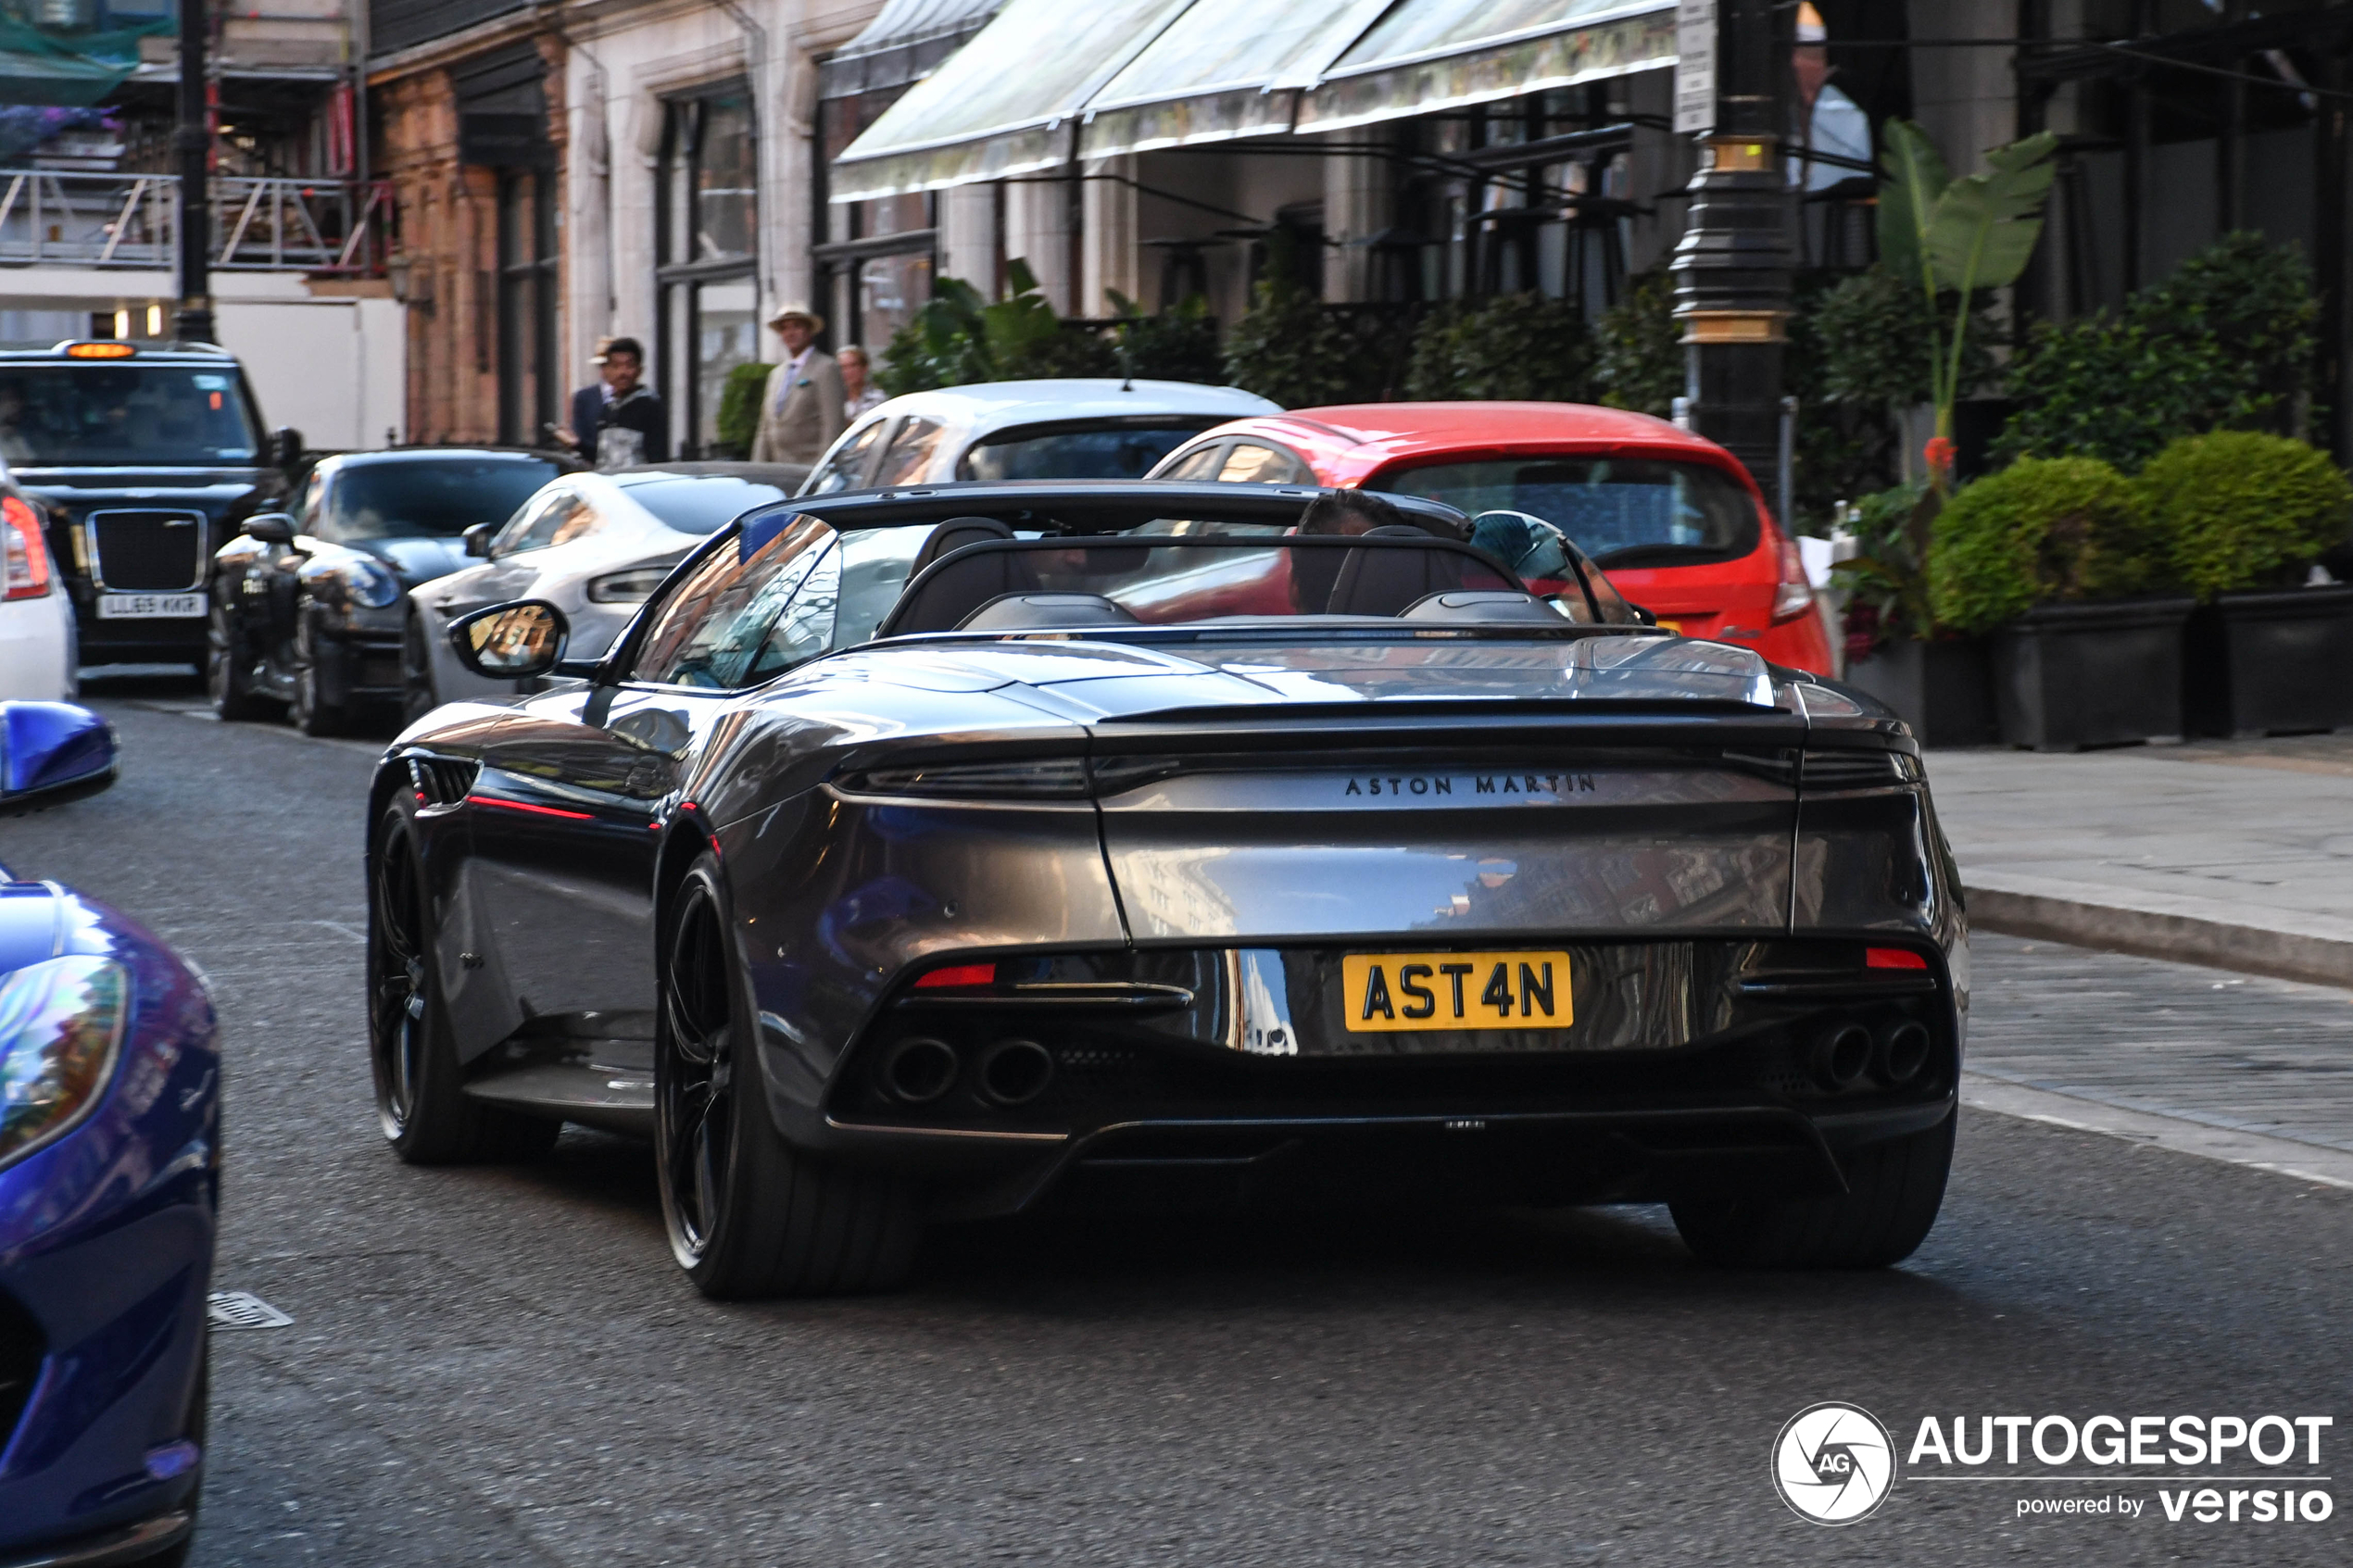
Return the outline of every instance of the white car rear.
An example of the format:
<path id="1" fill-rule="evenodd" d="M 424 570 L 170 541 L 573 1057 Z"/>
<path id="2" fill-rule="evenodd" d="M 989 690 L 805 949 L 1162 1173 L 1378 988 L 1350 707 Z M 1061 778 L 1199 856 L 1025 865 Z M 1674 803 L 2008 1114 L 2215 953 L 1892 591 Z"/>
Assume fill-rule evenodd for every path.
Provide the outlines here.
<path id="1" fill-rule="evenodd" d="M 75 621 L 70 599 L 49 555 L 37 512 L 19 495 L 0 496 L 0 699 L 55 701 L 76 694 Z"/>
<path id="2" fill-rule="evenodd" d="M 1169 452 L 1202 431 L 1230 420 L 1281 411 L 1278 405 L 1238 388 L 1138 379 L 1069 379 L 982 383 L 906 395 L 880 404 L 849 426 L 813 470 L 800 495 L 964 480 L 1093 479 L 1140 478 Z"/>
<path id="3" fill-rule="evenodd" d="M 612 474 L 573 473 L 554 481 L 534 495 L 490 540 L 488 560 L 413 589 L 406 650 L 409 716 L 413 720 L 438 704 L 464 697 L 513 696 L 515 684 L 489 680 L 463 670 L 447 643 L 447 629 L 455 619 L 477 608 L 514 599 L 544 599 L 563 610 L 573 629 L 567 657 L 585 659 L 602 655 L 675 562 L 714 530 L 752 508 L 786 497 L 786 487 L 749 476 L 743 473 L 682 472 L 653 469 Z"/>

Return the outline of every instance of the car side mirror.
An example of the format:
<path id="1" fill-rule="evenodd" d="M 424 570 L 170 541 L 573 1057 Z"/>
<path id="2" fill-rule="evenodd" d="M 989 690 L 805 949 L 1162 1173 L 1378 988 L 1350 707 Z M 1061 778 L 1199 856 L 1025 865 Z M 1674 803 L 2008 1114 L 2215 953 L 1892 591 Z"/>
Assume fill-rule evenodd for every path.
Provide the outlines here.
<path id="1" fill-rule="evenodd" d="M 95 713 L 71 703 L 14 701 L 0 703 L 0 815 L 17 815 L 81 798 L 109 788 L 117 777 L 117 746 L 111 726 Z"/>
<path id="2" fill-rule="evenodd" d="M 283 470 L 292 470 L 298 463 L 305 449 L 305 441 L 301 431 L 292 427 L 282 427 L 271 433 L 271 452 L 274 465 Z"/>
<path id="3" fill-rule="evenodd" d="M 569 636 L 568 620 L 559 608 L 544 601 L 527 600 L 488 607 L 459 618 L 449 628 L 450 642 L 460 663 L 473 673 L 498 680 L 525 680 L 553 672 L 561 662 Z"/>
<path id="4" fill-rule="evenodd" d="M 289 514 L 276 512 L 256 514 L 244 521 L 243 531 L 246 536 L 266 544 L 291 545 L 296 537 L 296 521 Z"/>
<path id="5" fill-rule="evenodd" d="M 461 533 L 464 553 L 469 558 L 486 558 L 492 556 L 491 544 L 499 525 L 494 523 L 484 522 L 469 526 Z"/>

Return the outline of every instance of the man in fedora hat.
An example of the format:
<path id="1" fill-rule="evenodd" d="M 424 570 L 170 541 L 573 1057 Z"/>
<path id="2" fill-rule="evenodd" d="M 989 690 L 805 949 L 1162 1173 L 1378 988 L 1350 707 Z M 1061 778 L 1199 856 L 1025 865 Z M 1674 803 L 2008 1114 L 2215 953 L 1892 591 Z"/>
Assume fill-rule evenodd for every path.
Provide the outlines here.
<path id="1" fill-rule="evenodd" d="M 845 390 L 835 358 L 814 346 L 815 336 L 824 330 L 823 319 L 806 308 L 788 306 L 778 310 L 767 322 L 779 337 L 786 358 L 772 372 L 763 390 L 761 419 L 751 454 L 752 461 L 813 465 L 845 427 Z"/>

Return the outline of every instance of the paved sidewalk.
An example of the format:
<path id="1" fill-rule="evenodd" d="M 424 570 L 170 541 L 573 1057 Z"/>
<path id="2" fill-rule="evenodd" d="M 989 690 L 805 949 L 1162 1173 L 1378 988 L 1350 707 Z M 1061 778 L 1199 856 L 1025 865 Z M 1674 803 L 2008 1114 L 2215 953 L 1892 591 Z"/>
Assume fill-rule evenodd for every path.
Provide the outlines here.
<path id="1" fill-rule="evenodd" d="M 1961 868 L 1973 926 L 2332 985 L 2353 985 L 2353 734 L 2246 742 L 2211 742 L 2063 755 L 1988 749 L 1932 751 L 1927 764 L 1942 820 Z"/>

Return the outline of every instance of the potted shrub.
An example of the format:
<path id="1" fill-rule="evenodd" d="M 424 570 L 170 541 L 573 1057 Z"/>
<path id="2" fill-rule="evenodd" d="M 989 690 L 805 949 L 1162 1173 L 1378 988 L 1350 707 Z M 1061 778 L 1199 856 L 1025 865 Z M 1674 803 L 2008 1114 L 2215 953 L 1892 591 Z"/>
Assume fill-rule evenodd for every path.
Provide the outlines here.
<path id="1" fill-rule="evenodd" d="M 2098 458 L 2024 459 L 1960 490 L 1935 520 L 1929 557 L 1929 596 L 1935 618 L 1959 631 L 1990 633 L 1994 703 L 2001 738 L 2010 745 L 2071 750 L 2182 734 L 2182 628 L 2195 601 L 2186 596 L 2145 596 L 2165 579 L 2165 558 L 2133 484 Z"/>
<path id="2" fill-rule="evenodd" d="M 2303 585 L 2314 561 L 2346 541 L 2353 489 L 2328 457 L 2293 439 L 2248 431 L 2221 431 L 2174 441 L 2148 462 L 2138 481 L 2145 506 L 2168 551 L 2171 576 L 2203 602 L 2189 621 L 2183 696 L 2189 733 L 2225 735 L 2329 730 L 2353 722 L 2353 585 Z"/>
<path id="3" fill-rule="evenodd" d="M 1858 553 L 1834 568 L 1848 590 L 1844 619 L 1847 682 L 1878 698 L 1902 717 L 1923 746 L 1989 745 L 1995 737 L 1986 649 L 1982 637 L 1961 635 L 1938 625 L 1930 600 L 1920 543 L 1927 535 L 1938 505 L 1925 479 L 1864 497 L 1849 521 Z"/>

